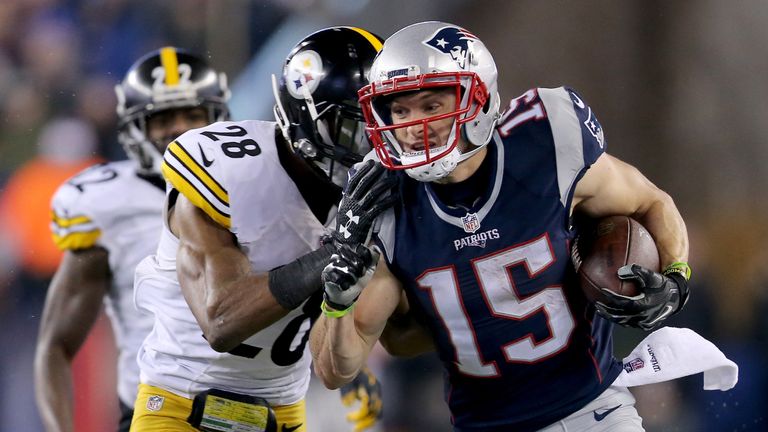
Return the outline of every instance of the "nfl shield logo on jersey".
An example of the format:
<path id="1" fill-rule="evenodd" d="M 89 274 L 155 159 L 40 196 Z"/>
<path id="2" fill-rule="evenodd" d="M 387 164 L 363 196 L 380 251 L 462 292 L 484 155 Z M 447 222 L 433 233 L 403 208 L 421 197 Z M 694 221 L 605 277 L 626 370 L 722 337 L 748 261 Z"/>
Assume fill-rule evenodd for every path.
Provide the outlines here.
<path id="1" fill-rule="evenodd" d="M 636 358 L 632 360 L 631 360 L 623 365 L 624 370 L 628 373 L 638 370 L 644 367 L 644 361 L 640 358 Z"/>
<path id="2" fill-rule="evenodd" d="M 465 232 L 469 233 L 473 233 L 480 228 L 480 222 L 477 213 L 467 213 L 466 216 L 461 218 Z"/>
<path id="3" fill-rule="evenodd" d="M 164 397 L 156 395 L 153 395 L 148 398 L 146 406 L 147 410 L 152 411 L 158 411 L 162 408 L 164 401 Z"/>

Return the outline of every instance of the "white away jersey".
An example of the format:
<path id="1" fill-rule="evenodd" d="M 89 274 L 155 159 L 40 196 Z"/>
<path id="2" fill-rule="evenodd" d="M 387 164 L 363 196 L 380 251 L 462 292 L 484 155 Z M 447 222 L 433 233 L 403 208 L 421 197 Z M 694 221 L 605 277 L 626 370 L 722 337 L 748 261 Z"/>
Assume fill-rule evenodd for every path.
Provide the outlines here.
<path id="1" fill-rule="evenodd" d="M 185 133 L 169 146 L 164 156 L 163 173 L 171 186 L 204 211 L 215 221 L 232 232 L 256 271 L 263 272 L 284 264 L 318 247 L 324 227 L 313 214 L 279 161 L 276 147 L 274 122 L 242 121 L 238 122 L 221 122 Z M 262 397 L 277 405 L 292 404 L 302 399 L 308 386 L 310 357 L 306 345 L 310 323 L 309 317 L 300 307 L 272 325 L 250 337 L 231 353 L 218 353 L 209 346 L 181 291 L 176 272 L 178 241 L 165 224 L 157 254 L 144 260 L 136 270 L 136 301 L 138 306 L 155 314 L 155 326 L 139 353 L 142 382 L 163 388 L 188 398 L 206 389 L 215 388 Z"/>
<path id="2" fill-rule="evenodd" d="M 162 224 L 163 190 L 144 179 L 137 176 L 134 161 L 122 161 L 96 165 L 81 172 L 59 187 L 52 200 L 52 217 L 51 228 L 55 243 L 63 250 L 74 250 L 100 246 L 109 252 L 109 264 L 112 275 L 112 285 L 105 299 L 106 311 L 110 318 L 119 352 L 118 373 L 118 393 L 121 400 L 129 406 L 133 405 L 137 391 L 139 372 L 135 359 L 139 346 L 152 327 L 152 316 L 138 312 L 133 303 L 133 279 L 135 269 L 140 260 L 156 251 Z"/>

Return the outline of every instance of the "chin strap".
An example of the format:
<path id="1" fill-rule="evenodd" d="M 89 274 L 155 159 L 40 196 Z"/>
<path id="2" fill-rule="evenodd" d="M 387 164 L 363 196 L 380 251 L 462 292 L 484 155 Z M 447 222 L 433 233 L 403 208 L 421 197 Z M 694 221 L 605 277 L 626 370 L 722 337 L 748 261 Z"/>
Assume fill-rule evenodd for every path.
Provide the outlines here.
<path id="1" fill-rule="evenodd" d="M 275 101 L 275 105 L 273 109 L 277 123 L 285 140 L 290 143 L 291 141 L 289 130 L 290 126 L 287 120 L 287 115 L 280 99 L 277 80 L 275 74 L 271 75 L 272 88 Z"/>
<path id="2" fill-rule="evenodd" d="M 471 144 L 468 143 L 468 146 L 474 146 L 475 148 L 467 152 L 462 152 L 460 156 L 459 157 L 459 163 L 460 163 L 470 158 L 478 152 L 488 144 L 488 143 L 484 144 L 480 146 L 475 146 Z"/>

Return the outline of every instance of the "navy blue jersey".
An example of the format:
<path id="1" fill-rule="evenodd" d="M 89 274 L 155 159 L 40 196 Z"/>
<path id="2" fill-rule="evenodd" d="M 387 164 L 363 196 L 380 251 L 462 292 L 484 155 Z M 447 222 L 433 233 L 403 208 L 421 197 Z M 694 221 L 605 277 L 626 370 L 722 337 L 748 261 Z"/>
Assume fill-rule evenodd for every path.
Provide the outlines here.
<path id="1" fill-rule="evenodd" d="M 575 184 L 604 151 L 604 138 L 599 122 L 577 94 L 568 88 L 547 89 L 532 89 L 513 101 L 501 119 L 487 153 L 480 197 L 468 206 L 448 206 L 444 187 L 439 195 L 434 184 L 418 182 L 402 175 L 402 201 L 383 217 L 377 239 L 392 272 L 402 283 L 413 308 L 433 334 L 439 354 L 446 369 L 446 396 L 457 431 L 514 431 L 536 430 L 570 415 L 601 394 L 619 374 L 622 365 L 612 356 L 611 324 L 597 317 L 580 290 L 570 256 L 570 244 L 577 233 L 570 226 L 569 210 Z"/>

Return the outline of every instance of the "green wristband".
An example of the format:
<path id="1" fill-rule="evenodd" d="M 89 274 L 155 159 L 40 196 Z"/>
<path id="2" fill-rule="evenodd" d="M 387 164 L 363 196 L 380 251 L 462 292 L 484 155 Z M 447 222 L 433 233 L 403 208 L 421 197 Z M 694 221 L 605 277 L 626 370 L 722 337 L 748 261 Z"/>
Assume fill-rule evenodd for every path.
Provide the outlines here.
<path id="1" fill-rule="evenodd" d="M 354 303 L 346 309 L 342 310 L 337 310 L 330 308 L 324 300 L 321 304 L 321 309 L 325 316 L 332 318 L 340 318 L 350 312 L 354 307 Z"/>
<path id="2" fill-rule="evenodd" d="M 674 272 L 682 274 L 686 280 L 690 280 L 691 274 L 691 269 L 687 262 L 674 262 L 666 267 L 661 274 L 667 275 L 670 273 Z"/>

